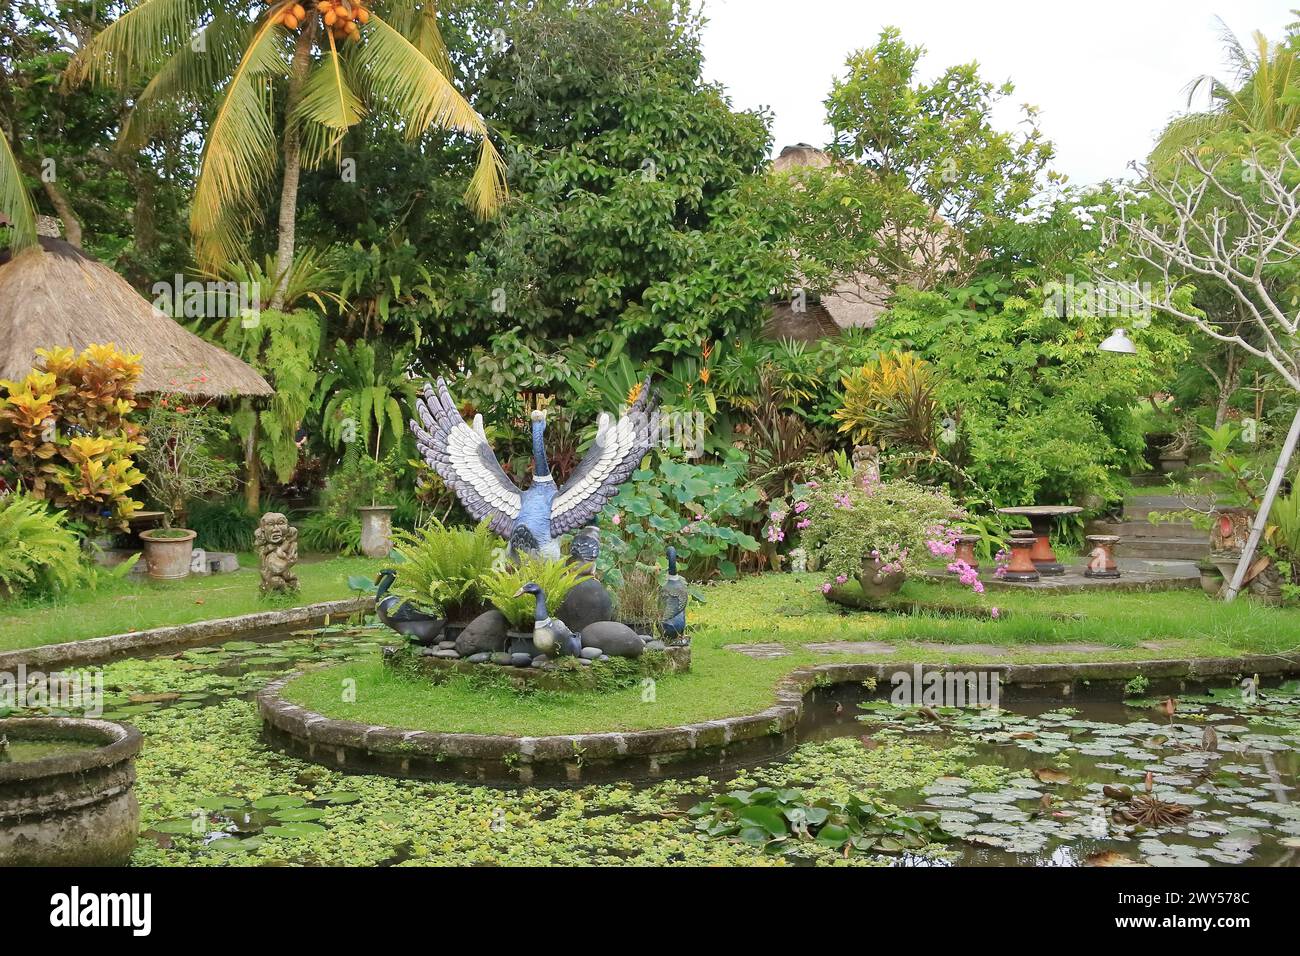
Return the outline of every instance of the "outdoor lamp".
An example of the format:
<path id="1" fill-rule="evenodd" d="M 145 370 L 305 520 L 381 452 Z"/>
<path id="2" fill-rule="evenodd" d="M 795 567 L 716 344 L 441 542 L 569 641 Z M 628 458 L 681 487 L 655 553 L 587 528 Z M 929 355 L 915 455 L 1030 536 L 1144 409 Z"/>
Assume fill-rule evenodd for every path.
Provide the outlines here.
<path id="1" fill-rule="evenodd" d="M 1100 343 L 1099 350 L 1106 352 L 1131 355 L 1137 352 L 1136 346 L 1128 336 L 1125 328 L 1116 328 L 1109 337 Z"/>

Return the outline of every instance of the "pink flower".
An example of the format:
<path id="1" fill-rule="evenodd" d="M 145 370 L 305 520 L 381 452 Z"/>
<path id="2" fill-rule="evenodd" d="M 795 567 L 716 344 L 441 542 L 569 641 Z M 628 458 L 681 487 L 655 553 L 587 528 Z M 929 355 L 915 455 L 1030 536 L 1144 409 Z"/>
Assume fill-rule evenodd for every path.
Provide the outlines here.
<path id="1" fill-rule="evenodd" d="M 621 515 L 617 513 L 612 516 L 612 523 L 616 526 L 621 525 Z"/>
<path id="2" fill-rule="evenodd" d="M 844 585 L 847 581 L 847 575 L 841 574 L 837 575 L 835 580 L 837 584 Z"/>
<path id="3" fill-rule="evenodd" d="M 809 503 L 805 501 L 799 501 L 794 506 L 794 512 L 797 514 L 803 514 L 809 507 Z"/>
<path id="4" fill-rule="evenodd" d="M 819 483 L 815 481 L 808 481 L 806 487 L 810 489 L 815 489 L 819 487 Z"/>
<path id="5" fill-rule="evenodd" d="M 823 594 L 829 593 L 832 589 L 832 585 L 829 583 L 823 583 L 820 587 Z"/>
<path id="6" fill-rule="evenodd" d="M 837 493 L 834 498 L 835 503 L 834 506 L 843 510 L 851 510 L 853 506 L 852 501 L 847 493 Z"/>
<path id="7" fill-rule="evenodd" d="M 993 619 L 1000 619 L 1000 612 L 999 608 L 995 606 L 996 607 L 992 607 L 990 612 Z"/>
<path id="8" fill-rule="evenodd" d="M 796 530 L 803 530 L 809 527 L 812 523 L 810 519 L 804 519 L 796 523 Z"/>

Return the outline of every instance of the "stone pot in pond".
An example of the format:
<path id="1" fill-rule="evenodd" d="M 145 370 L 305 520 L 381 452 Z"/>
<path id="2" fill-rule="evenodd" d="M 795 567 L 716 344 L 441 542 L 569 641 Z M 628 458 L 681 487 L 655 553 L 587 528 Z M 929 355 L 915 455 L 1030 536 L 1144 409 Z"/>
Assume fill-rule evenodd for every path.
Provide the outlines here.
<path id="1" fill-rule="evenodd" d="M 126 864 L 136 844 L 140 811 L 133 790 L 135 779 L 134 761 L 143 739 L 135 728 L 104 721 L 68 718 L 0 718 L 0 738 L 9 742 L 0 758 L 0 866 L 113 866 Z"/>
<path id="2" fill-rule="evenodd" d="M 195 531 L 177 528 L 159 528 L 141 532 L 139 538 L 144 544 L 144 556 L 150 580 L 178 580 L 186 578 L 190 574 L 193 557 L 193 543 L 197 535 Z"/>
<path id="3" fill-rule="evenodd" d="M 872 601 L 878 601 L 891 596 L 899 591 L 906 579 L 906 573 L 900 570 L 888 570 L 885 563 L 877 557 L 865 557 L 862 562 L 862 568 L 859 581 L 864 597 Z"/>
<path id="4" fill-rule="evenodd" d="M 366 557 L 377 558 L 386 557 L 393 549 L 392 513 L 396 510 L 395 506 L 375 505 L 358 507 L 361 528 L 360 543 L 362 552 Z"/>

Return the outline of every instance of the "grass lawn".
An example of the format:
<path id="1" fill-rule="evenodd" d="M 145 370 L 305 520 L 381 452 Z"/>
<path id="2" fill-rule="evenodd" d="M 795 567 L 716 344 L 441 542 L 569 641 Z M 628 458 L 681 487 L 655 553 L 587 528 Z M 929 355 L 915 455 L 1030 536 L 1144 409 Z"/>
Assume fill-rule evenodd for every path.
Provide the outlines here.
<path id="1" fill-rule="evenodd" d="M 21 605 L 0 605 L 0 650 L 11 650 L 122 633 L 353 597 L 347 586 L 348 575 L 374 576 L 383 562 L 362 558 L 338 558 L 300 563 L 298 567 L 301 589 L 295 597 L 264 598 L 259 592 L 256 555 L 240 555 L 241 571 L 215 576 L 192 576 L 180 582 L 152 582 L 139 578 L 106 581 L 96 590 L 82 590 L 51 601 Z"/>
<path id="2" fill-rule="evenodd" d="M 1263 608 L 1244 600 L 1226 606 L 1197 591 L 1064 594 L 1001 592 L 977 596 L 955 585 L 909 581 L 903 595 L 926 604 L 964 604 L 981 611 L 979 618 L 844 611 L 826 602 L 815 588 L 818 577 L 772 574 L 704 588 L 705 603 L 692 603 L 693 660 L 691 673 L 658 679 L 653 700 L 645 701 L 640 687 L 605 694 L 542 691 L 526 694 L 461 678 L 439 686 L 390 671 L 375 659 L 309 672 L 286 688 L 286 697 L 312 710 L 338 718 L 427 730 L 538 735 L 643 729 L 755 712 L 771 705 L 773 688 L 781 676 L 802 664 L 846 660 L 988 663 L 1123 660 L 1224 656 L 1291 651 L 1300 646 L 1300 610 Z M 813 653 L 801 645 L 826 641 L 876 641 L 894 645 L 894 651 L 878 656 Z M 726 644 L 784 644 L 788 656 L 760 661 L 726 648 Z M 355 681 L 355 702 L 343 702 L 343 680 Z M 1107 651 L 1068 648 L 1068 644 L 1105 644 Z M 1002 614 L 996 621 L 990 613 L 995 605 Z"/>

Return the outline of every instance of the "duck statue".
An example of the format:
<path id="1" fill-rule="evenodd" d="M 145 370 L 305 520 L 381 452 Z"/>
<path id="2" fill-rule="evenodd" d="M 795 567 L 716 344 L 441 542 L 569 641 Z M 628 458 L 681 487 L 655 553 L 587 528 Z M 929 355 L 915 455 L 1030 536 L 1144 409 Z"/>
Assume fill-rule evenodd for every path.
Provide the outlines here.
<path id="1" fill-rule="evenodd" d="M 549 656 L 579 656 L 582 646 L 580 638 L 572 632 L 564 622 L 550 615 L 547 607 L 545 592 L 538 584 L 530 582 L 523 585 L 513 596 L 520 597 L 529 594 L 535 597 L 535 610 L 533 634 L 533 643 L 538 651 Z"/>
<path id="2" fill-rule="evenodd" d="M 393 569 L 383 569 L 376 578 L 376 611 L 381 622 L 391 629 L 417 643 L 426 645 L 434 643 L 442 635 L 446 622 L 444 618 L 433 616 L 419 611 L 409 602 L 398 596 L 389 593 L 398 573 Z"/>
<path id="3" fill-rule="evenodd" d="M 493 531 L 509 540 L 511 554 L 530 553 L 559 559 L 559 537 L 591 523 L 630 475 L 658 438 L 658 417 L 650 397 L 649 378 L 639 385 L 630 407 L 616 422 L 608 413 L 600 415 L 596 438 L 563 487 L 557 488 L 546 457 L 544 443 L 545 411 L 533 411 L 531 418 L 533 477 L 530 487 L 521 491 L 500 466 L 488 442 L 481 415 L 475 415 L 472 426 L 465 422 L 441 377 L 435 387 L 427 386 L 415 405 L 418 420 L 409 423 L 422 457 L 443 479 L 476 521 L 490 519 Z"/>
<path id="4" fill-rule="evenodd" d="M 660 592 L 663 617 L 661 623 L 664 639 L 667 643 L 676 643 L 683 639 L 686 626 L 686 609 L 689 599 L 689 593 L 686 581 L 678 572 L 676 550 L 671 546 L 666 549 L 668 568 L 668 576 Z"/>

